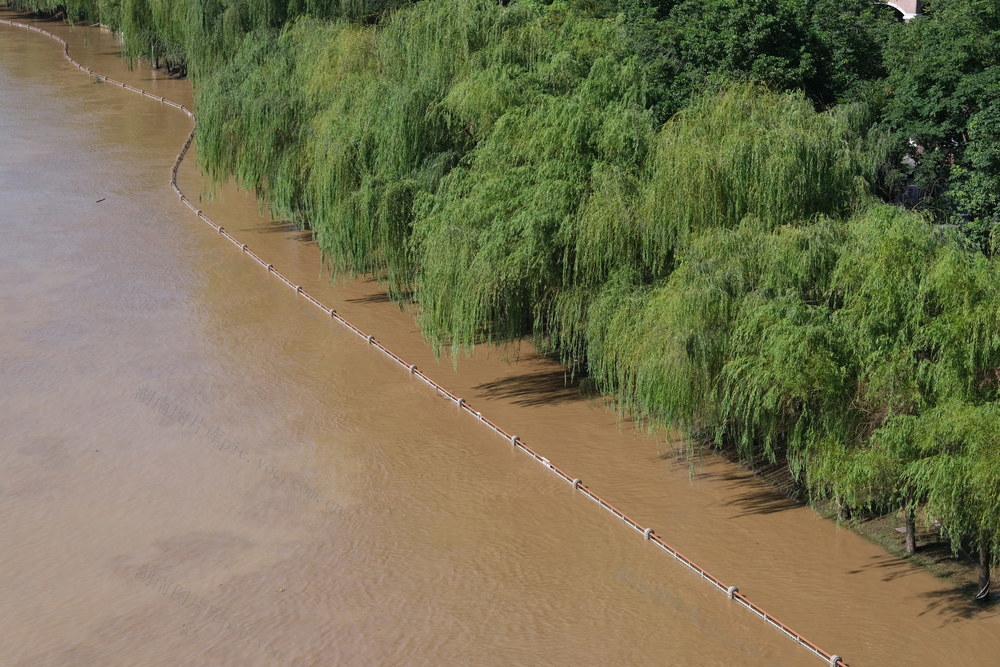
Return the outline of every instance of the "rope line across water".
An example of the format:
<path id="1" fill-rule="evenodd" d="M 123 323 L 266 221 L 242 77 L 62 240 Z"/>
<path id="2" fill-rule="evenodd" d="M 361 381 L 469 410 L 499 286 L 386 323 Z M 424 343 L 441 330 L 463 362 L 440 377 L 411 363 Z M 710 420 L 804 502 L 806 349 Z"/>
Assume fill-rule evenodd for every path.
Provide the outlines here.
<path id="1" fill-rule="evenodd" d="M 565 481 L 569 483 L 586 497 L 639 533 L 647 540 L 728 596 L 732 600 L 761 618 L 833 667 L 848 667 L 839 656 L 823 650 L 752 602 L 735 587 L 727 585 L 665 542 L 650 527 L 644 527 L 593 491 L 578 479 L 571 476 L 527 445 L 517 436 L 511 434 L 476 410 L 464 399 L 457 396 L 393 352 L 377 340 L 322 303 L 288 278 L 209 218 L 177 187 L 177 172 L 194 139 L 195 131 L 193 126 L 171 170 L 170 186 L 184 205 L 227 240 L 307 301 L 349 329 L 421 381 L 474 417 Z M 195 117 L 192 111 L 177 103 L 94 72 L 70 56 L 68 43 L 57 35 L 34 26 L 0 18 L 0 24 L 27 29 L 48 37 L 62 44 L 64 57 L 77 68 L 101 81 L 136 93 L 155 101 L 178 109 L 194 121 Z"/>

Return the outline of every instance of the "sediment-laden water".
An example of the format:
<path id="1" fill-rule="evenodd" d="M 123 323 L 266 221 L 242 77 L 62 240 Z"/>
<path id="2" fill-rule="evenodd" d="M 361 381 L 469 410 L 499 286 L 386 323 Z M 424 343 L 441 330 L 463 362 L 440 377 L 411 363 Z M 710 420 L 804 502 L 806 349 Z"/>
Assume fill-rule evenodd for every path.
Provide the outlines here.
<path id="1" fill-rule="evenodd" d="M 53 41 L 0 25 L 0 490 L 1 662 L 17 664 L 618 664 L 822 664 L 801 648 L 743 610 L 369 348 L 281 285 L 180 206 L 168 186 L 170 165 L 190 126 L 182 113 L 89 79 L 66 63 Z M 692 477 L 668 455 L 673 447 L 622 425 L 603 405 L 562 388 L 562 371 L 524 348 L 513 366 L 487 351 L 453 366 L 433 360 L 409 315 L 387 301 L 377 284 L 363 280 L 329 286 L 309 237 L 260 216 L 253 200 L 222 187 L 201 203 L 206 212 L 274 265 L 630 514 L 818 644 L 842 655 L 852 664 L 991 664 L 1000 649 L 1000 619 L 973 606 L 938 581 L 764 487 L 734 467 L 709 457 Z M 97 70 L 190 105 L 190 84 L 127 68 L 107 32 L 46 24 L 68 40 L 76 58 Z M 183 167 L 179 183 L 192 198 L 208 192 L 191 159 Z"/>

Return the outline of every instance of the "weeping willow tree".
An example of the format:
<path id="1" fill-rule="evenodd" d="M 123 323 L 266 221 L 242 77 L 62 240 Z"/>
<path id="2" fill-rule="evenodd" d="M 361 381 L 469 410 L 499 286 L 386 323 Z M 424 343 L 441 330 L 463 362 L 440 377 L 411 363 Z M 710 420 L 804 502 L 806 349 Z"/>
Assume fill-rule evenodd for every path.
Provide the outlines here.
<path id="1" fill-rule="evenodd" d="M 906 522 L 907 552 L 915 551 L 914 517 L 917 506 L 926 503 L 925 513 L 943 524 L 956 541 L 970 538 L 969 527 L 941 510 L 941 488 L 929 483 L 943 481 L 927 472 L 932 462 L 938 467 L 954 454 L 964 456 L 960 448 L 937 449 L 927 434 L 928 422 L 936 429 L 946 428 L 949 413 L 961 421 L 965 405 L 985 409 L 1000 398 L 1000 330 L 1000 286 L 997 262 L 967 251 L 958 241 L 939 232 L 920 216 L 886 209 L 855 223 L 833 277 L 830 300 L 836 307 L 836 324 L 855 378 L 854 394 L 847 408 L 857 413 L 855 428 L 836 441 L 811 450 L 808 472 L 813 490 L 855 507 L 902 512 Z"/>
<path id="2" fill-rule="evenodd" d="M 442 179 L 489 129 L 489 107 L 516 101 L 503 95 L 482 85 L 483 67 L 495 71 L 524 69 L 538 57 L 538 14 L 519 6 L 507 7 L 479 0 L 450 0 L 438 3 L 422 3 L 389 19 L 377 31 L 359 27 L 340 28 L 335 36 L 316 42 L 318 64 L 307 84 L 319 109 L 312 122 L 305 157 L 311 166 L 307 186 L 307 214 L 328 265 L 334 273 L 373 273 L 385 277 L 393 296 L 409 295 L 413 289 L 417 253 L 410 237 L 419 203 L 437 190 Z M 475 85 L 484 89 L 485 98 L 476 99 Z"/>
<path id="3" fill-rule="evenodd" d="M 853 438 L 832 439 L 812 445 L 808 469 L 809 481 L 814 497 L 831 498 L 844 514 L 857 510 L 878 515 L 898 510 L 903 514 L 905 530 L 905 549 L 907 554 L 916 553 L 916 512 L 920 504 L 925 501 L 908 468 L 919 456 L 919 450 L 913 436 L 914 415 L 891 414 L 880 418 L 882 426 L 873 431 L 866 441 L 856 434 Z M 860 414 L 859 424 L 864 424 L 866 414 Z"/>
<path id="4" fill-rule="evenodd" d="M 596 214 L 582 212 L 587 193 L 604 184 L 610 187 L 617 174 L 632 179 L 652 136 L 652 118 L 642 110 L 642 81 L 625 57 L 614 24 L 593 20 L 567 21 L 559 32 L 551 35 L 546 54 L 533 67 L 497 75 L 510 79 L 512 106 L 502 115 L 494 98 L 475 101 L 467 89 L 448 100 L 463 122 L 482 134 L 489 125 L 489 133 L 446 178 L 432 198 L 428 198 L 414 227 L 415 246 L 421 249 L 417 287 L 422 325 L 436 345 L 450 340 L 455 350 L 483 341 L 504 341 L 530 332 L 543 333 L 562 288 L 572 286 L 578 229 Z"/>
<path id="5" fill-rule="evenodd" d="M 72 23 L 79 21 L 96 21 L 103 10 L 112 13 L 118 0 L 11 0 L 3 4 L 18 10 L 44 14 L 53 14 L 63 11 L 65 20 Z"/>
<path id="6" fill-rule="evenodd" d="M 66 20 L 100 23 L 119 33 L 125 57 L 131 60 L 144 59 L 155 65 L 164 62 L 177 65 L 197 76 L 210 73 L 222 67 L 240 48 L 247 35 L 265 30 L 280 30 L 286 23 L 303 16 L 324 19 L 338 19 L 367 24 L 378 22 L 382 16 L 396 8 L 412 4 L 415 0 L 11 0 L 8 4 L 17 9 L 48 13 L 65 11 Z"/>
<path id="7" fill-rule="evenodd" d="M 614 296 L 592 310 L 590 327 L 606 332 L 590 341 L 590 368 L 603 390 L 619 394 L 624 409 L 679 427 L 693 437 L 736 442 L 745 458 L 774 457 L 793 433 L 805 438 L 801 423 L 798 430 L 787 428 L 805 414 L 827 418 L 821 407 L 836 399 L 844 387 L 826 329 L 831 314 L 823 296 L 844 237 L 844 224 L 824 218 L 801 226 L 781 226 L 763 234 L 753 219 L 731 229 L 719 228 L 703 233 L 680 253 L 677 269 L 661 284 L 646 289 L 642 301 L 618 307 Z"/>
<path id="8" fill-rule="evenodd" d="M 639 170 L 603 170 L 572 229 L 568 287 L 558 297 L 551 335 L 577 344 L 562 348 L 567 361 L 584 360 L 600 388 L 622 396 L 624 408 L 702 432 L 716 421 L 704 415 L 719 408 L 715 389 L 738 301 L 764 279 L 772 291 L 799 288 L 809 304 L 817 304 L 836 253 L 839 226 L 830 220 L 815 223 L 816 216 L 850 210 L 863 200 L 864 184 L 874 171 L 878 140 L 867 135 L 863 109 L 845 109 L 835 114 L 816 114 L 800 96 L 776 94 L 746 83 L 707 95 L 663 126 L 646 147 L 647 158 Z M 633 299 L 621 300 L 622 281 L 630 281 L 644 303 L 639 313 Z M 814 135 L 799 144 L 778 138 L 810 132 Z M 579 294 L 598 295 L 588 309 Z M 569 331 L 590 331 L 572 340 Z M 620 301 L 626 314 L 615 312 Z"/>
<path id="9" fill-rule="evenodd" d="M 843 214 L 861 205 L 879 153 L 877 137 L 867 137 L 864 109 L 843 107 L 835 113 L 817 114 L 801 96 L 772 94 L 755 86 L 742 85 L 702 98 L 662 128 L 640 210 L 644 262 L 654 275 L 676 268 L 663 285 L 655 288 L 635 330 L 617 333 L 600 343 L 604 360 L 597 377 L 608 390 L 623 391 L 624 406 L 717 441 L 734 443 L 745 459 L 774 458 L 796 451 L 828 429 L 846 389 L 839 356 L 828 325 L 831 311 L 823 298 L 844 237 L 843 225 L 822 216 Z M 607 351 L 634 345 L 641 347 L 636 366 L 621 362 L 622 354 L 607 355 Z"/>
<path id="10" fill-rule="evenodd" d="M 288 45 L 292 34 L 279 35 L 269 30 L 249 35 L 227 66 L 208 78 L 197 90 L 198 123 L 196 128 L 200 165 L 216 181 L 233 176 L 242 186 L 255 191 L 280 216 L 295 217 L 299 207 L 300 119 L 302 108 L 302 97 L 293 51 Z"/>
<path id="11" fill-rule="evenodd" d="M 487 88 L 483 70 L 519 72 L 541 56 L 539 14 L 520 6 L 506 7 L 484 0 L 450 0 L 439 3 L 420 3 L 406 13 L 390 17 L 376 28 L 346 21 L 322 22 L 301 19 L 286 25 L 280 33 L 267 29 L 245 35 L 225 67 L 204 76 L 198 88 L 199 138 L 205 168 L 216 179 L 234 175 L 244 185 L 254 189 L 280 213 L 312 229 L 333 274 L 372 273 L 386 280 L 393 297 L 411 294 L 416 269 L 410 231 L 419 199 L 437 190 L 439 181 L 489 129 L 490 108 L 515 104 L 518 93 L 508 84 L 509 99 Z M 476 86 L 485 94 L 477 98 Z"/>
<path id="12" fill-rule="evenodd" d="M 806 220 L 818 214 L 843 215 L 870 191 L 870 184 L 884 155 L 877 136 L 867 137 L 872 120 L 864 107 L 844 104 L 819 115 L 801 94 L 775 94 L 753 85 L 735 85 L 720 94 L 708 94 L 697 99 L 663 128 L 651 164 L 652 173 L 643 194 L 642 227 L 645 260 L 651 267 L 662 271 L 675 246 L 685 244 L 692 235 L 711 227 L 733 227 L 750 216 L 766 228 Z"/>
<path id="13" fill-rule="evenodd" d="M 939 405 L 922 415 L 914 427 L 914 439 L 921 455 L 910 464 L 907 471 L 917 489 L 926 499 L 926 511 L 929 516 L 938 518 L 948 531 L 954 551 L 968 546 L 977 556 L 980 571 L 976 599 L 985 599 L 989 596 L 991 566 L 997 562 L 1000 551 L 1000 473 L 1000 402 L 994 401 L 982 404 L 955 401 Z"/>

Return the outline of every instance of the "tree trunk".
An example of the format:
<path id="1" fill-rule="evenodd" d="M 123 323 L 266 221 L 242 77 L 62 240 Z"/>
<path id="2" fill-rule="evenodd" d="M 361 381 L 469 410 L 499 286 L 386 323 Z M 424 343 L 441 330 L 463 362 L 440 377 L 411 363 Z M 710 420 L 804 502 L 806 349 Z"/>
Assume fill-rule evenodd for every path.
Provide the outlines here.
<path id="1" fill-rule="evenodd" d="M 906 535 L 905 546 L 907 555 L 913 555 L 916 551 L 915 526 L 915 512 L 912 506 L 908 506 L 905 511 L 905 523 Z"/>
<path id="2" fill-rule="evenodd" d="M 981 546 L 979 550 L 978 577 L 978 591 L 976 595 L 976 600 L 985 602 L 989 598 L 990 592 L 990 576 L 991 564 L 990 551 L 987 546 Z"/>
<path id="3" fill-rule="evenodd" d="M 845 522 L 851 520 L 852 514 L 851 509 L 839 499 L 837 500 L 838 512 L 838 522 Z"/>

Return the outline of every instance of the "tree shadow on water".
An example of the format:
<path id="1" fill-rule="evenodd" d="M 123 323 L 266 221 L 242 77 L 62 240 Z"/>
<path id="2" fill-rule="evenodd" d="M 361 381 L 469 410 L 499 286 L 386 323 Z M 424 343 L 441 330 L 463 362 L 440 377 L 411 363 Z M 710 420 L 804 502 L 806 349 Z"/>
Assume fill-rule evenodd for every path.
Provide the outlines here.
<path id="1" fill-rule="evenodd" d="M 364 304 L 370 304 L 389 303 L 392 301 L 387 292 L 383 291 L 379 291 L 360 297 L 349 298 L 345 299 L 346 302 Z"/>
<path id="2" fill-rule="evenodd" d="M 269 220 L 262 225 L 256 230 L 266 233 L 282 233 L 290 235 L 290 240 L 305 243 L 310 243 L 314 241 L 312 231 L 307 229 L 303 230 L 289 220 Z"/>
<path id="3" fill-rule="evenodd" d="M 578 381 L 567 382 L 566 374 L 560 369 L 555 369 L 509 376 L 502 379 L 478 385 L 474 388 L 482 397 L 489 398 L 510 399 L 515 405 L 536 406 L 583 400 Z"/>
<path id="4" fill-rule="evenodd" d="M 755 515 L 766 515 L 804 507 L 802 502 L 775 491 L 756 489 L 746 492 L 729 501 L 727 504 L 740 510 L 733 518 Z"/>
<path id="5" fill-rule="evenodd" d="M 934 613 L 941 617 L 943 626 L 963 620 L 976 619 L 978 620 L 1000 616 L 1000 603 L 997 592 L 993 592 L 990 599 L 986 602 L 977 602 L 973 599 L 977 591 L 974 583 L 962 586 L 948 587 L 920 594 L 922 598 L 927 601 L 927 608 L 920 612 L 921 616 Z"/>
<path id="6" fill-rule="evenodd" d="M 730 489 L 736 490 L 737 494 L 725 503 L 739 511 L 730 518 L 737 518 L 747 516 L 772 514 L 783 511 L 802 508 L 804 504 L 797 496 L 791 478 L 762 471 L 753 472 L 743 469 L 737 469 L 727 466 L 720 470 L 696 472 L 693 477 L 700 480 L 722 482 Z M 770 486 L 748 484 L 749 480 L 757 478 Z"/>
<path id="7" fill-rule="evenodd" d="M 880 571 L 882 581 L 889 582 L 918 573 L 921 569 L 906 560 L 890 554 L 886 553 L 872 556 L 869 563 L 853 570 L 848 571 L 849 574 L 860 574 L 867 571 L 875 570 Z"/>
<path id="8" fill-rule="evenodd" d="M 919 594 L 919 598 L 926 602 L 926 607 L 918 612 L 919 616 L 934 615 L 940 617 L 942 626 L 963 620 L 987 618 L 1000 615 L 1000 601 L 995 590 L 988 602 L 978 602 L 974 600 L 977 589 L 975 581 L 970 578 L 973 572 L 960 570 L 950 575 L 938 575 L 941 587 Z M 920 546 L 917 555 L 924 561 L 923 566 L 904 557 L 886 553 L 871 557 L 869 563 L 847 573 L 860 574 L 869 571 L 876 571 L 885 583 L 926 572 L 930 566 L 932 574 L 937 567 L 939 572 L 948 571 L 941 567 L 951 560 L 950 567 L 961 567 L 946 543 L 939 542 Z M 958 561 L 970 560 L 967 556 Z"/>

